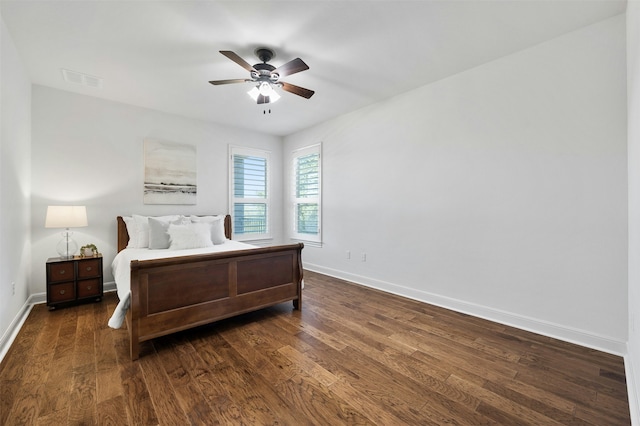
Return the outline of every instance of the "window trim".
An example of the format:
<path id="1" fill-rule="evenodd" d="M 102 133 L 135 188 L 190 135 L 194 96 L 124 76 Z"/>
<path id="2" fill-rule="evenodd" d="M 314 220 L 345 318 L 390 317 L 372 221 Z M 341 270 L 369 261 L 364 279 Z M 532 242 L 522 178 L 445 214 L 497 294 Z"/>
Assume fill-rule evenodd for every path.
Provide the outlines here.
<path id="1" fill-rule="evenodd" d="M 303 242 L 311 246 L 322 247 L 322 156 L 322 142 L 296 149 L 291 152 L 291 156 L 289 168 L 290 172 L 289 189 L 289 214 L 290 220 L 289 227 L 291 234 L 289 239 Z M 317 235 L 302 233 L 297 233 L 296 207 L 302 199 L 296 198 L 296 159 L 314 153 L 318 153 L 318 196 L 313 198 L 313 202 L 316 202 L 318 206 L 318 231 Z"/>
<path id="2" fill-rule="evenodd" d="M 272 239 L 271 229 L 271 194 L 272 190 L 271 179 L 271 170 L 272 164 L 270 151 L 259 149 L 240 146 L 230 144 L 228 149 L 229 155 L 229 165 L 228 169 L 229 175 L 229 207 L 232 223 L 232 239 L 238 241 L 244 241 L 246 242 L 253 241 L 267 240 Z M 266 198 L 236 198 L 234 194 L 234 186 L 235 180 L 234 155 L 243 155 L 264 158 L 266 159 Z M 235 204 L 239 202 L 238 200 L 261 200 L 260 203 L 266 204 L 266 233 L 235 234 Z"/>

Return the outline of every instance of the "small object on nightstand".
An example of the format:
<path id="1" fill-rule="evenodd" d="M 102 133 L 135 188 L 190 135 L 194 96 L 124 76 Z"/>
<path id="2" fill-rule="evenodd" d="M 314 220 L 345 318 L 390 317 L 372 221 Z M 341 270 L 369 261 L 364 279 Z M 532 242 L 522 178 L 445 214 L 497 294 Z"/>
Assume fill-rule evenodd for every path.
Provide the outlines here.
<path id="1" fill-rule="evenodd" d="M 100 254 L 95 257 L 83 258 L 79 257 L 75 257 L 71 259 L 57 258 L 49 258 L 46 263 L 47 287 L 47 304 L 50 310 L 62 305 L 70 304 L 76 302 L 90 300 L 100 301 L 103 296 L 103 280 L 102 257 Z"/>
<path id="2" fill-rule="evenodd" d="M 80 257 L 95 257 L 99 255 L 100 255 L 97 248 L 94 244 L 88 244 L 83 246 L 82 246 L 80 250 Z"/>

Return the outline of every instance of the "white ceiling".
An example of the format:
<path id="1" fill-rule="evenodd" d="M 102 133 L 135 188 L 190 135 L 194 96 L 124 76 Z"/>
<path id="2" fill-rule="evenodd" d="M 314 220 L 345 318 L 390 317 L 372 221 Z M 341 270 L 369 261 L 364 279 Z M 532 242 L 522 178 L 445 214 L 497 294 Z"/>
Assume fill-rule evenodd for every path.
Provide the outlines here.
<path id="1" fill-rule="evenodd" d="M 604 19 L 624 13 L 627 1 L 538 0 L 350 1 L 61 1 L 1 0 L 0 11 L 33 83 L 199 119 L 277 135 L 287 135 L 331 118 L 474 67 Z M 317 91 L 309 100 L 284 92 L 278 102 L 270 105 L 271 114 L 263 114 L 265 107 L 256 105 L 245 93 L 252 87 L 247 83 L 221 86 L 210 86 L 209 80 L 247 78 L 248 72 L 220 54 L 218 50 L 233 50 L 251 64 L 259 62 L 252 52 L 261 45 L 274 49 L 277 55 L 270 63 L 277 67 L 296 57 L 302 58 L 309 66 L 309 70 L 282 79 L 287 82 Z M 61 68 L 80 72 L 105 79 L 102 89 L 86 87 L 63 80 Z"/>

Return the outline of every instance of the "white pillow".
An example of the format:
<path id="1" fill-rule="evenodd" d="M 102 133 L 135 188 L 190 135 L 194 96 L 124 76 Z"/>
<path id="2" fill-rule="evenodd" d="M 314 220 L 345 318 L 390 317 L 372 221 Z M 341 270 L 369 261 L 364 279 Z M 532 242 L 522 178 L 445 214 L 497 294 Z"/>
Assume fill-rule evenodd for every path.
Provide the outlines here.
<path id="1" fill-rule="evenodd" d="M 169 224 L 168 231 L 170 243 L 169 249 L 174 250 L 189 249 L 194 248 L 209 247 L 213 246 L 210 236 L 211 234 L 210 224 L 206 223 L 188 223 L 190 224 L 183 225 Z"/>
<path id="2" fill-rule="evenodd" d="M 133 235 L 130 232 L 130 244 L 133 239 L 134 248 L 147 248 L 149 244 L 148 216 L 132 215 L 134 224 Z"/>
<path id="3" fill-rule="evenodd" d="M 190 219 L 180 215 L 177 220 L 170 221 L 165 218 L 148 217 L 149 241 L 149 249 L 168 249 L 170 245 L 169 233 L 167 232 L 170 224 L 177 224 L 177 225 L 190 223 Z"/>
<path id="4" fill-rule="evenodd" d="M 148 217 L 134 214 L 133 213 L 130 227 L 125 217 L 124 219 L 127 226 L 127 230 L 129 234 L 129 241 L 127 248 L 149 248 L 149 230 Z M 173 221 L 179 219 L 180 215 L 170 215 L 157 217 L 155 218 L 168 221 Z"/>
<path id="5" fill-rule="evenodd" d="M 207 223 L 211 224 L 211 241 L 216 245 L 220 244 L 224 244 L 227 239 L 226 238 L 224 226 L 225 215 L 211 216 L 194 216 L 190 216 L 191 222 L 196 223 Z"/>

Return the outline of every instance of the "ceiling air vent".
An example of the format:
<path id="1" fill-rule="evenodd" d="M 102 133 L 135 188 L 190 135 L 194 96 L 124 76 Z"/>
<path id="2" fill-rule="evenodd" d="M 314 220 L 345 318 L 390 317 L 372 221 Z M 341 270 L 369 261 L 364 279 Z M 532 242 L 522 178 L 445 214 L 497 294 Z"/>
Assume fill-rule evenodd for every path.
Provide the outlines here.
<path id="1" fill-rule="evenodd" d="M 72 83 L 79 84 L 89 87 L 96 88 L 102 88 L 103 84 L 103 79 L 98 77 L 93 76 L 78 72 L 65 69 L 62 69 L 62 73 L 65 81 Z"/>

